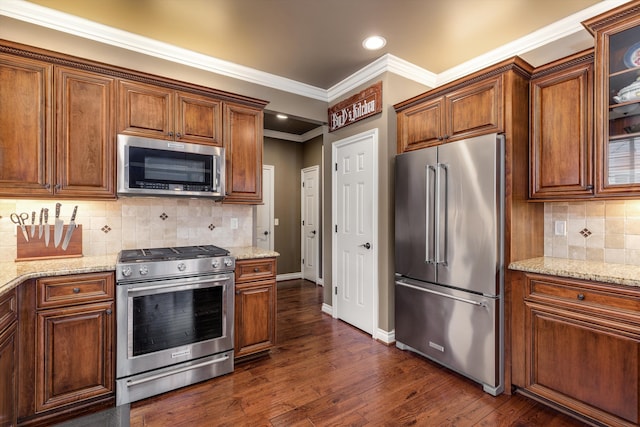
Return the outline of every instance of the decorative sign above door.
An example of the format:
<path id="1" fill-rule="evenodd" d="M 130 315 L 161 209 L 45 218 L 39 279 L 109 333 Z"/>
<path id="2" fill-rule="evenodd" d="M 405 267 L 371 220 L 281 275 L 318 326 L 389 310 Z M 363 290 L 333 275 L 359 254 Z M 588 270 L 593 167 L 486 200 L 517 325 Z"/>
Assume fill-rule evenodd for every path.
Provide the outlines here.
<path id="1" fill-rule="evenodd" d="M 328 112 L 329 131 L 331 132 L 381 112 L 382 110 L 382 80 L 333 106 L 329 107 Z"/>

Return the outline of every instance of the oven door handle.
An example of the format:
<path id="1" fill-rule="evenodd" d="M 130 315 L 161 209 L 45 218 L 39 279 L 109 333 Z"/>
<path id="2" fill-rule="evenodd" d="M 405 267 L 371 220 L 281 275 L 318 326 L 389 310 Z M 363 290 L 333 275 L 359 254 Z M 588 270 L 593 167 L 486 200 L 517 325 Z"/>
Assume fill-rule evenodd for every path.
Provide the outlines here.
<path id="1" fill-rule="evenodd" d="M 229 360 L 229 355 L 222 356 L 223 357 L 189 366 L 157 374 L 137 380 L 128 380 L 126 383 L 127 387 L 132 387 L 162 378 L 176 374 L 211 365 Z"/>
<path id="2" fill-rule="evenodd" d="M 180 287 L 185 288 L 185 286 L 201 284 L 201 283 L 222 282 L 230 280 L 232 278 L 229 276 L 222 276 L 224 277 L 213 278 L 209 278 L 205 280 L 184 284 L 169 283 L 169 284 L 154 285 L 141 287 L 128 288 L 127 291 L 129 293 L 133 293 L 146 291 L 150 290 L 165 289 L 175 287 Z"/>

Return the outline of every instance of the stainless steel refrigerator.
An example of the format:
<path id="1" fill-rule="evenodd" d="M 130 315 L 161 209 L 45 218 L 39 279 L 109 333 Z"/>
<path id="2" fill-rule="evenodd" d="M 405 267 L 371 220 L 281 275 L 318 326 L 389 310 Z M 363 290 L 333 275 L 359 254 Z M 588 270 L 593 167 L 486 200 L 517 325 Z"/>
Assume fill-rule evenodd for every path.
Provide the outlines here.
<path id="1" fill-rule="evenodd" d="M 504 139 L 502 135 L 491 134 L 396 155 L 395 172 L 395 334 L 397 347 L 419 353 L 482 384 L 484 391 L 494 395 L 502 393 L 504 386 L 503 313 L 504 263 L 503 259 L 504 201 Z"/>

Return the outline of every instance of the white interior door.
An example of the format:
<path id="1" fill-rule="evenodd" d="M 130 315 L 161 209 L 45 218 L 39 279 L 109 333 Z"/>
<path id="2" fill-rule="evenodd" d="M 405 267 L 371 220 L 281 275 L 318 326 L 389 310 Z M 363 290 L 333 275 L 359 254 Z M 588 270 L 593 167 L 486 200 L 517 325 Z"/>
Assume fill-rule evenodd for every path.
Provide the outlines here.
<path id="1" fill-rule="evenodd" d="M 263 204 L 256 207 L 255 234 L 255 242 L 258 247 L 269 250 L 274 250 L 274 181 L 275 167 L 271 165 L 263 165 Z"/>
<path id="2" fill-rule="evenodd" d="M 378 133 L 375 129 L 339 141 L 333 144 L 332 154 L 333 172 L 333 189 L 332 193 L 334 234 L 333 246 L 333 284 L 336 289 L 333 293 L 333 304 L 334 316 L 373 335 L 377 322 L 378 286 L 377 263 L 377 155 Z"/>
<path id="3" fill-rule="evenodd" d="M 317 165 L 301 170 L 301 180 L 302 184 L 301 193 L 301 216 L 302 220 L 301 231 L 302 275 L 303 279 L 316 282 L 319 272 L 319 242 L 320 238 L 319 215 L 319 167 Z"/>

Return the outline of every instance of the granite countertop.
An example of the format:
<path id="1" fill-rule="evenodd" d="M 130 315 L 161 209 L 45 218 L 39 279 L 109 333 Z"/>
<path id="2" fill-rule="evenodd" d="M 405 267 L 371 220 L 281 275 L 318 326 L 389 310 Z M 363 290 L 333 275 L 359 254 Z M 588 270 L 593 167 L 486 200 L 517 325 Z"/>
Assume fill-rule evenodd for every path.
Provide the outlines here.
<path id="1" fill-rule="evenodd" d="M 14 262 L 0 262 L 0 295 L 4 294 L 26 280 L 34 278 L 66 275 L 70 274 L 89 273 L 115 270 L 117 254 L 99 256 L 87 256 L 72 258 L 62 258 Z M 247 247 L 233 247 L 227 248 L 234 257 L 239 260 L 245 259 L 264 258 L 280 256 L 277 252 L 249 246 Z"/>
<path id="2" fill-rule="evenodd" d="M 509 269 L 527 272 L 566 277 L 589 280 L 631 286 L 640 287 L 640 266 L 608 263 L 548 257 L 541 257 L 514 262 L 509 265 Z"/>
<path id="3" fill-rule="evenodd" d="M 0 295 L 12 289 L 27 279 L 52 276 L 58 276 L 70 274 L 99 272 L 106 271 L 115 270 L 117 254 L 97 256 L 88 256 L 72 258 L 61 258 L 29 261 L 11 262 L 4 262 L 0 263 Z"/>
<path id="4" fill-rule="evenodd" d="M 252 246 L 248 246 L 246 247 L 227 247 L 231 255 L 235 257 L 237 260 L 248 259 L 264 258 L 275 257 L 279 256 L 279 253 L 274 251 L 264 249 Z"/>

